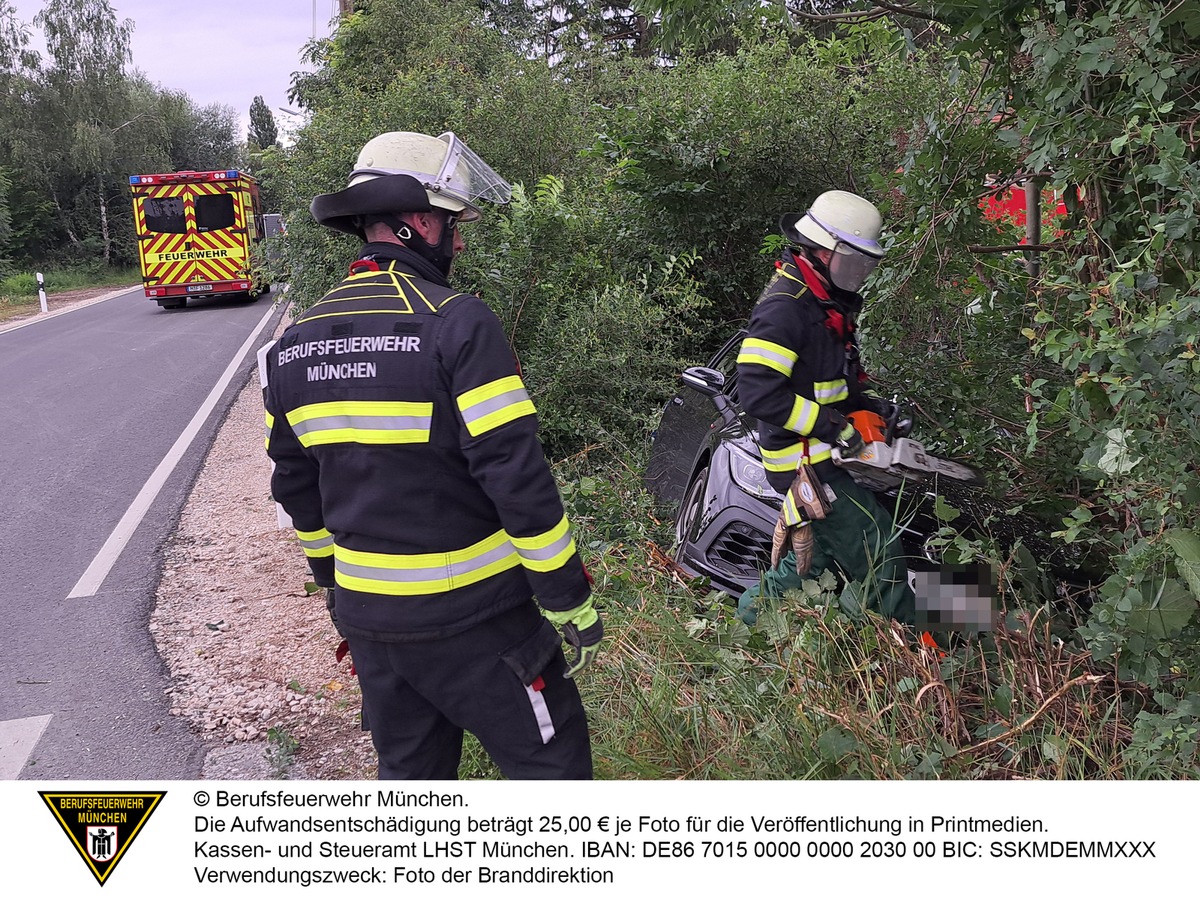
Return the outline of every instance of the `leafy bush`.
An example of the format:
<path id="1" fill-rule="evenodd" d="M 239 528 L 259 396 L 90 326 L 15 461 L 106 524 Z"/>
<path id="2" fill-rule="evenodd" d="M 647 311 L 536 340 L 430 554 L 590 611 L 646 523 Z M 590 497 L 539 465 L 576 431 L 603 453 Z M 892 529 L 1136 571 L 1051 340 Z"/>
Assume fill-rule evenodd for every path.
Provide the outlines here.
<path id="1" fill-rule="evenodd" d="M 115 267 L 110 268 L 97 261 L 88 261 L 66 268 L 51 269 L 43 273 L 44 287 L 48 294 L 107 285 L 133 284 L 141 281 L 140 271 L 134 269 Z M 17 272 L 0 281 L 0 294 L 12 297 L 36 297 L 39 290 L 35 272 Z"/>
<path id="2" fill-rule="evenodd" d="M 518 185 L 511 205 L 495 220 L 489 239 L 465 256 L 462 277 L 479 288 L 503 322 L 519 358 L 541 421 L 541 436 L 552 454 L 569 454 L 598 443 L 611 448 L 643 440 L 688 356 L 705 302 L 690 272 L 694 257 L 666 257 L 637 266 L 618 254 L 609 238 L 609 210 L 597 207 L 586 193 L 572 192 L 557 177 L 542 178 L 531 195 Z"/>
<path id="3" fill-rule="evenodd" d="M 22 272 L 7 276 L 0 284 L 0 294 L 19 297 L 23 296 L 36 295 L 38 291 L 37 279 L 34 274 Z"/>
<path id="4" fill-rule="evenodd" d="M 872 320 L 872 334 L 898 350 L 926 344 L 926 334 L 938 335 L 943 366 L 926 381 L 923 406 L 943 429 L 943 441 L 971 448 L 1008 491 L 1010 504 L 1056 506 L 1060 536 L 1109 557 L 1109 571 L 1080 637 L 1098 664 L 1112 666 L 1119 678 L 1158 688 L 1160 715 L 1169 717 L 1199 685 L 1200 542 L 1195 514 L 1200 495 L 1197 376 L 1200 304 L 1196 266 L 1200 245 L 1194 225 L 1200 206 L 1200 147 L 1189 137 L 1199 63 L 1192 50 L 1200 18 L 1147 0 L 1074 7 L 1031 2 L 997 6 L 943 3 L 960 50 L 981 52 L 993 63 L 983 72 L 963 71 L 978 81 L 979 103 L 929 121 L 890 197 L 893 210 L 913 213 L 899 241 L 905 264 L 877 279 L 889 316 Z M 979 201 L 986 178 L 1038 172 L 1067 206 L 1067 216 L 1041 233 L 1040 273 L 1033 279 L 1020 256 L 982 252 L 980 245 L 1014 245 L 1023 235 L 997 228 L 980 215 Z M 894 364 L 916 376 L 924 353 L 897 353 Z M 967 417 L 986 414 L 994 425 L 990 432 L 971 427 Z M 966 315 L 964 300 L 997 315 Z M 928 309 L 924 320 L 903 316 Z"/>
<path id="5" fill-rule="evenodd" d="M 863 27 L 827 41 L 794 41 L 785 33 L 771 33 L 730 55 L 680 56 L 671 68 L 647 66 L 629 71 L 622 91 L 613 95 L 611 115 L 587 155 L 602 165 L 606 189 L 621 195 L 626 212 L 616 223 L 620 229 L 678 252 L 688 248 L 699 255 L 696 274 L 721 319 L 745 317 L 766 280 L 767 268 L 752 264 L 765 235 L 777 232 L 780 214 L 805 207 L 821 191 L 837 188 L 872 194 L 871 174 L 896 170 L 904 151 L 896 142 L 913 120 L 944 106 L 951 90 L 926 56 L 897 57 L 886 28 Z"/>
<path id="6" fill-rule="evenodd" d="M 1200 764 L 1196 755 L 1200 738 L 1200 695 L 1190 694 L 1180 699 L 1168 693 L 1155 694 L 1155 699 L 1162 708 L 1162 712 L 1141 711 L 1134 722 L 1132 738 L 1123 755 L 1131 777 L 1164 779 L 1195 778 Z"/>

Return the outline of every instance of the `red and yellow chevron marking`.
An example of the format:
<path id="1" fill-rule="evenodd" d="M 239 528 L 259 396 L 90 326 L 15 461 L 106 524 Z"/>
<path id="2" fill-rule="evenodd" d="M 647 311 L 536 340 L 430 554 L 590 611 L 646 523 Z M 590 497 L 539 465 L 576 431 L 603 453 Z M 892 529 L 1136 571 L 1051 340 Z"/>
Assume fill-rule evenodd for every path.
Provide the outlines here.
<path id="1" fill-rule="evenodd" d="M 138 242 L 144 280 L 160 286 L 192 283 L 244 280 L 249 276 L 245 207 L 250 203 L 249 194 L 235 183 L 192 182 L 188 183 L 154 185 L 134 195 L 135 223 L 140 236 L 150 236 Z M 161 198 L 178 197 L 182 199 L 187 233 L 181 234 L 149 232 L 147 228 L 142 198 Z M 198 234 L 195 213 L 195 197 L 201 195 L 214 195 L 228 193 L 234 197 L 234 226 L 229 229 Z"/>

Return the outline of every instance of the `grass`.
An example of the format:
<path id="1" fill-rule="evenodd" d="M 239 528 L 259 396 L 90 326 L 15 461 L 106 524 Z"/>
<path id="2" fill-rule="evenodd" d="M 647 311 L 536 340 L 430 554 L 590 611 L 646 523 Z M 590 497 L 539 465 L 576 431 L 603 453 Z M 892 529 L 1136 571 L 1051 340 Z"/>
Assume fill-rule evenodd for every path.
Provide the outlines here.
<path id="1" fill-rule="evenodd" d="M 265 750 L 265 757 L 272 772 L 271 777 L 276 780 L 287 779 L 290 770 L 294 762 L 296 753 L 300 746 L 299 741 L 285 729 L 273 727 L 268 730 L 267 746 Z"/>
<path id="2" fill-rule="evenodd" d="M 941 649 L 923 646 L 912 630 L 874 615 L 846 616 L 832 575 L 784 598 L 749 628 L 736 618 L 731 598 L 678 576 L 663 552 L 671 527 L 657 518 L 632 469 L 619 468 L 605 477 L 567 478 L 564 496 L 585 560 L 595 579 L 606 630 L 605 651 L 580 683 L 592 730 L 597 777 L 655 779 L 951 778 L 956 779 L 1105 779 L 1134 777 L 1128 751 L 1140 713 L 1152 704 L 1141 686 L 1119 683 L 1110 667 L 1099 667 L 1045 605 L 1026 605 L 1011 584 L 1000 588 L 1008 614 L 996 630 L 981 635 L 940 637 Z M 1195 761 L 1181 765 L 1173 777 L 1195 777 Z"/>
<path id="3" fill-rule="evenodd" d="M 48 298 L 61 293 L 89 288 L 140 284 L 141 279 L 140 272 L 133 268 L 89 269 L 78 268 L 44 272 L 44 285 Z M 10 275 L 0 281 L 0 321 L 16 318 L 37 313 L 40 309 L 36 276 L 32 270 Z"/>

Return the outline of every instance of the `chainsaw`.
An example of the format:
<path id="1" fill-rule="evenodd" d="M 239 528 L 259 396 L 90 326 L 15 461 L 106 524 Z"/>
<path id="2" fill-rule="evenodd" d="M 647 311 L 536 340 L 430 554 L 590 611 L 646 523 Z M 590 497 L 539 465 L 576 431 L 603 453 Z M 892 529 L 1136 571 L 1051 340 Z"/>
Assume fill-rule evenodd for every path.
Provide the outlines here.
<path id="1" fill-rule="evenodd" d="M 982 486 L 985 480 L 977 470 L 965 464 L 935 456 L 927 451 L 923 444 L 907 436 L 912 426 L 912 419 L 899 419 L 899 406 L 892 404 L 892 411 L 886 420 L 880 414 L 866 410 L 853 411 L 847 417 L 863 437 L 865 447 L 855 456 L 844 455 L 839 447 L 833 448 L 833 462 L 844 469 L 859 483 L 871 490 L 886 491 L 907 482 L 919 482 L 944 477 L 973 486 Z"/>

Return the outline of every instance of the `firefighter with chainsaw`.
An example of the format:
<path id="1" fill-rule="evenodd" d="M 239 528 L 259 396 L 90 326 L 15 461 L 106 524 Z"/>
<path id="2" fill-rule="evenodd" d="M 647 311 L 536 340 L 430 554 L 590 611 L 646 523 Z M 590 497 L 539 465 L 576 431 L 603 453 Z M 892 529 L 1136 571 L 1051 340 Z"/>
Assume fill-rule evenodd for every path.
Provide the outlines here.
<path id="1" fill-rule="evenodd" d="M 785 497 L 773 541 L 772 568 L 739 599 L 738 612 L 745 622 L 754 623 L 761 598 L 778 597 L 828 568 L 866 585 L 864 600 L 886 616 L 912 623 L 915 603 L 891 517 L 872 494 L 833 462 L 835 447 L 843 456 L 854 456 L 864 448 L 863 436 L 851 420 L 858 409 L 886 415 L 888 404 L 872 392 L 860 362 L 854 325 L 864 302 L 858 290 L 885 253 L 879 243 L 882 219 L 874 204 L 845 190 L 819 194 L 805 214 L 786 214 L 780 221 L 787 243 L 772 278 L 755 306 L 737 359 L 739 399 L 747 412 L 759 419 L 760 452 L 769 482 Z"/>
<path id="2" fill-rule="evenodd" d="M 537 418 L 500 322 L 480 298 L 453 290 L 449 278 L 454 257 L 465 247 L 458 226 L 480 218 L 479 202 L 508 202 L 510 186 L 456 136 L 390 131 L 364 145 L 345 190 L 315 197 L 311 210 L 317 222 L 366 241 L 347 278 L 299 317 L 267 352 L 265 398 L 273 495 L 291 517 L 318 584 L 332 591 L 335 623 L 349 644 L 383 779 L 456 779 L 465 729 L 473 733 L 508 778 L 583 779 L 593 776 L 588 726 L 574 677 L 597 655 L 603 630 L 556 486 L 536 435 Z M 575 650 L 569 668 L 556 626 Z"/>

